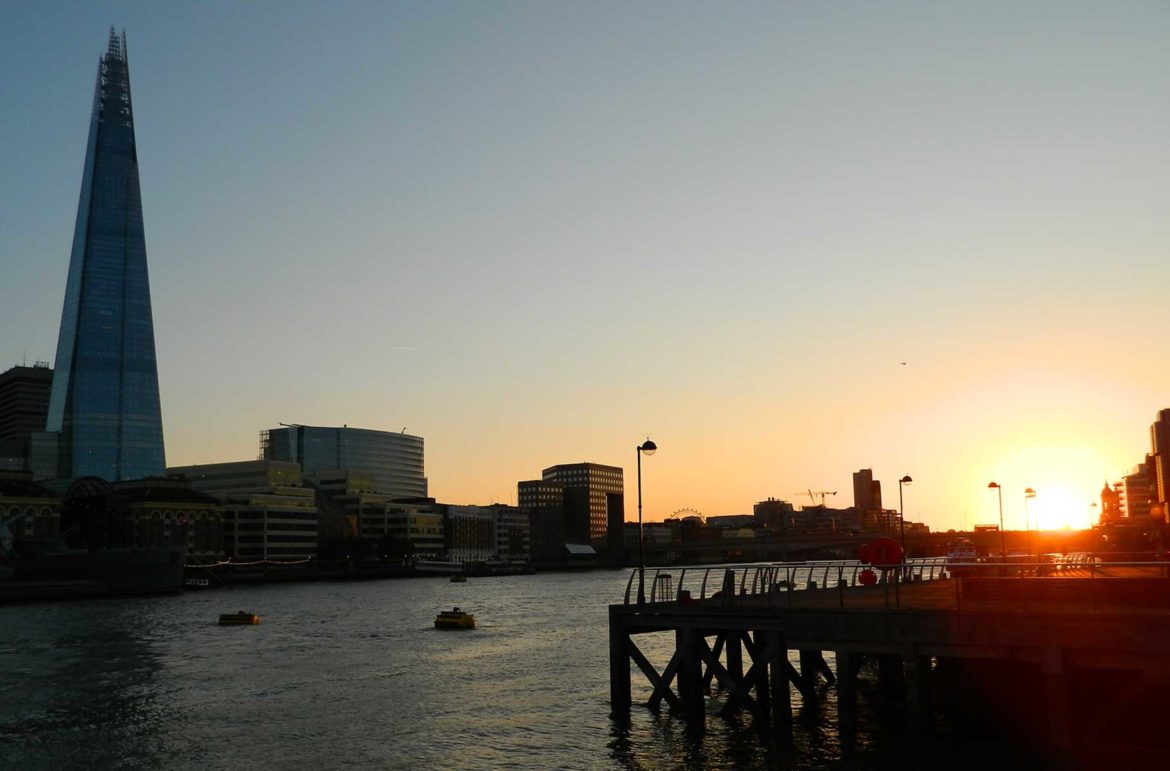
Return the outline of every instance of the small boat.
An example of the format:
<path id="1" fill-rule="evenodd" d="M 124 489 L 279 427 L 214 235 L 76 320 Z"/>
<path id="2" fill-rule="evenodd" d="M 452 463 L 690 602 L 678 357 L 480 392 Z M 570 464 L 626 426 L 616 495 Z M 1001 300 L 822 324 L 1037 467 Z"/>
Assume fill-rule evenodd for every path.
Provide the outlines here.
<path id="1" fill-rule="evenodd" d="M 948 569 L 955 577 L 969 575 L 978 568 L 973 566 L 978 560 L 976 545 L 969 539 L 961 538 L 948 543 L 947 562 Z"/>
<path id="2" fill-rule="evenodd" d="M 467 576 L 463 574 L 456 574 L 450 577 L 450 582 L 467 582 Z"/>
<path id="3" fill-rule="evenodd" d="M 470 630 L 475 628 L 475 620 L 472 614 L 462 611 L 459 607 L 455 607 L 452 611 L 442 611 L 436 616 L 434 624 L 435 628 L 442 629 Z"/>
<path id="4" fill-rule="evenodd" d="M 250 613 L 243 611 L 236 612 L 238 613 L 221 614 L 218 621 L 219 625 L 255 625 L 260 623 L 260 618 L 258 614 Z"/>

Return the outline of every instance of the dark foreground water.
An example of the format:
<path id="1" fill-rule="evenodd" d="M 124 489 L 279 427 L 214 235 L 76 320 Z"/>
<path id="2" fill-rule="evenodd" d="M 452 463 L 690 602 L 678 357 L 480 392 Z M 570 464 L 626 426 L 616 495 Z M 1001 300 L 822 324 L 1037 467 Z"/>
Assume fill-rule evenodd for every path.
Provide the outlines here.
<path id="1" fill-rule="evenodd" d="M 472 579 L 460 585 L 441 578 L 235 587 L 161 598 L 108 600 L 0 608 L 0 769 L 123 768 L 232 769 L 241 768 L 481 768 L 780 769 L 917 767 L 923 757 L 949 765 L 1010 767 L 1012 759 L 995 746 L 922 748 L 908 755 L 895 720 L 863 683 L 860 731 L 854 748 L 841 748 L 836 731 L 835 693 L 830 689 L 816 707 L 799 707 L 792 742 L 762 736 L 747 715 L 730 722 L 711 715 L 703 729 L 690 729 L 665 709 L 658 715 L 636 705 L 627 726 L 609 717 L 607 605 L 623 596 L 627 571 Z M 480 626 L 473 632 L 436 631 L 432 626 L 436 611 L 456 605 L 475 613 Z M 674 641 L 670 635 L 651 635 L 636 641 L 661 671 Z M 262 614 L 260 626 L 218 627 L 217 616 L 242 609 Z M 634 667 L 634 700 L 644 702 L 650 691 Z"/>

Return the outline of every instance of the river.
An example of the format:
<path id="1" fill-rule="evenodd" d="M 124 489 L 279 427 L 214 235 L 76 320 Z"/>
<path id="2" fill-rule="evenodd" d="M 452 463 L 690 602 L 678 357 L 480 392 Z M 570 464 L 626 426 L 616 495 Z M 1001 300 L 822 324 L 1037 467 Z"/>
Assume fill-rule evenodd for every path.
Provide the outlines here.
<path id="1" fill-rule="evenodd" d="M 516 768 L 615 769 L 870 768 L 905 759 L 900 728 L 882 718 L 888 711 L 863 706 L 876 695 L 862 683 L 863 708 L 855 748 L 841 748 L 836 732 L 835 693 L 829 688 L 816 706 L 798 707 L 792 742 L 774 740 L 753 728 L 750 716 L 727 720 L 711 715 L 702 729 L 690 728 L 664 708 L 659 715 L 637 705 L 650 695 L 643 677 L 634 669 L 634 710 L 628 725 L 616 724 L 609 716 L 607 605 L 620 600 L 629 574 L 622 570 L 471 579 L 461 584 L 438 578 L 239 586 L 163 597 L 0 607 L 0 767 L 27 770 L 89 768 L 233 769 L 238 768 Z M 456 605 L 474 613 L 480 626 L 473 632 L 437 631 L 432 626 L 436 611 Z M 640 636 L 638 644 L 661 671 L 674 641 L 670 635 Z M 218 614 L 242 609 L 261 614 L 259 626 L 219 627 Z M 968 744 L 952 758 L 979 759 L 981 746 Z"/>

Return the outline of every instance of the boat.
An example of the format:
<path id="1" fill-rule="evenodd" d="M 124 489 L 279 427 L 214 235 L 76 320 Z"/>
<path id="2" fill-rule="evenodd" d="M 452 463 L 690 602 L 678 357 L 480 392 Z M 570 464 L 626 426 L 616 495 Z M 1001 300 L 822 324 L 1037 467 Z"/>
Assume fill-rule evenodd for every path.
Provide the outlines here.
<path id="1" fill-rule="evenodd" d="M 432 559 L 419 559 L 412 563 L 414 572 L 419 575 L 454 575 L 463 572 L 464 566 L 462 562 Z"/>
<path id="2" fill-rule="evenodd" d="M 434 624 L 435 628 L 440 629 L 471 630 L 475 628 L 475 620 L 472 614 L 461 610 L 458 606 L 449 611 L 442 611 L 436 616 Z"/>
<path id="3" fill-rule="evenodd" d="M 979 560 L 974 542 L 966 538 L 961 538 L 948 543 L 948 549 L 946 558 L 948 569 L 953 576 L 969 575 L 977 569 L 972 566 Z"/>
<path id="4" fill-rule="evenodd" d="M 218 625 L 256 625 L 260 623 L 260 618 L 258 614 L 246 612 L 241 610 L 236 613 L 224 614 L 220 614 Z"/>
<path id="5" fill-rule="evenodd" d="M 457 574 L 450 577 L 450 582 L 467 582 L 467 576 L 463 574 Z"/>

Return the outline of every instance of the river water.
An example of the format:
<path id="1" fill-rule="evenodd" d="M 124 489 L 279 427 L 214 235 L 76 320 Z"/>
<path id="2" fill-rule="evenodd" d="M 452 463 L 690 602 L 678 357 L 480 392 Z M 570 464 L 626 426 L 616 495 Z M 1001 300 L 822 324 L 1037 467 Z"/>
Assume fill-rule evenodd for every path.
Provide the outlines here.
<path id="1" fill-rule="evenodd" d="M 240 586 L 164 597 L 0 607 L 0 767 L 16 769 L 129 768 L 224 769 L 249 768 L 519 768 L 614 769 L 869 768 L 907 761 L 899 730 L 864 682 L 856 746 L 842 749 L 836 733 L 835 692 L 829 688 L 818 705 L 802 707 L 793 693 L 798 716 L 791 741 L 776 740 L 754 728 L 748 714 L 729 721 L 711 715 L 701 729 L 690 728 L 664 708 L 659 715 L 639 706 L 651 692 L 635 666 L 633 715 L 627 725 L 616 723 L 609 716 L 607 604 L 621 600 L 628 571 L 474 578 L 463 584 L 440 578 Z M 436 611 L 457 605 L 476 614 L 479 628 L 471 632 L 437 631 L 432 626 Z M 639 636 L 637 643 L 661 671 L 673 645 L 672 635 Z M 218 627 L 217 616 L 242 609 L 262 614 L 259 626 Z M 953 757 L 979 759 L 979 746 L 967 746 Z"/>

